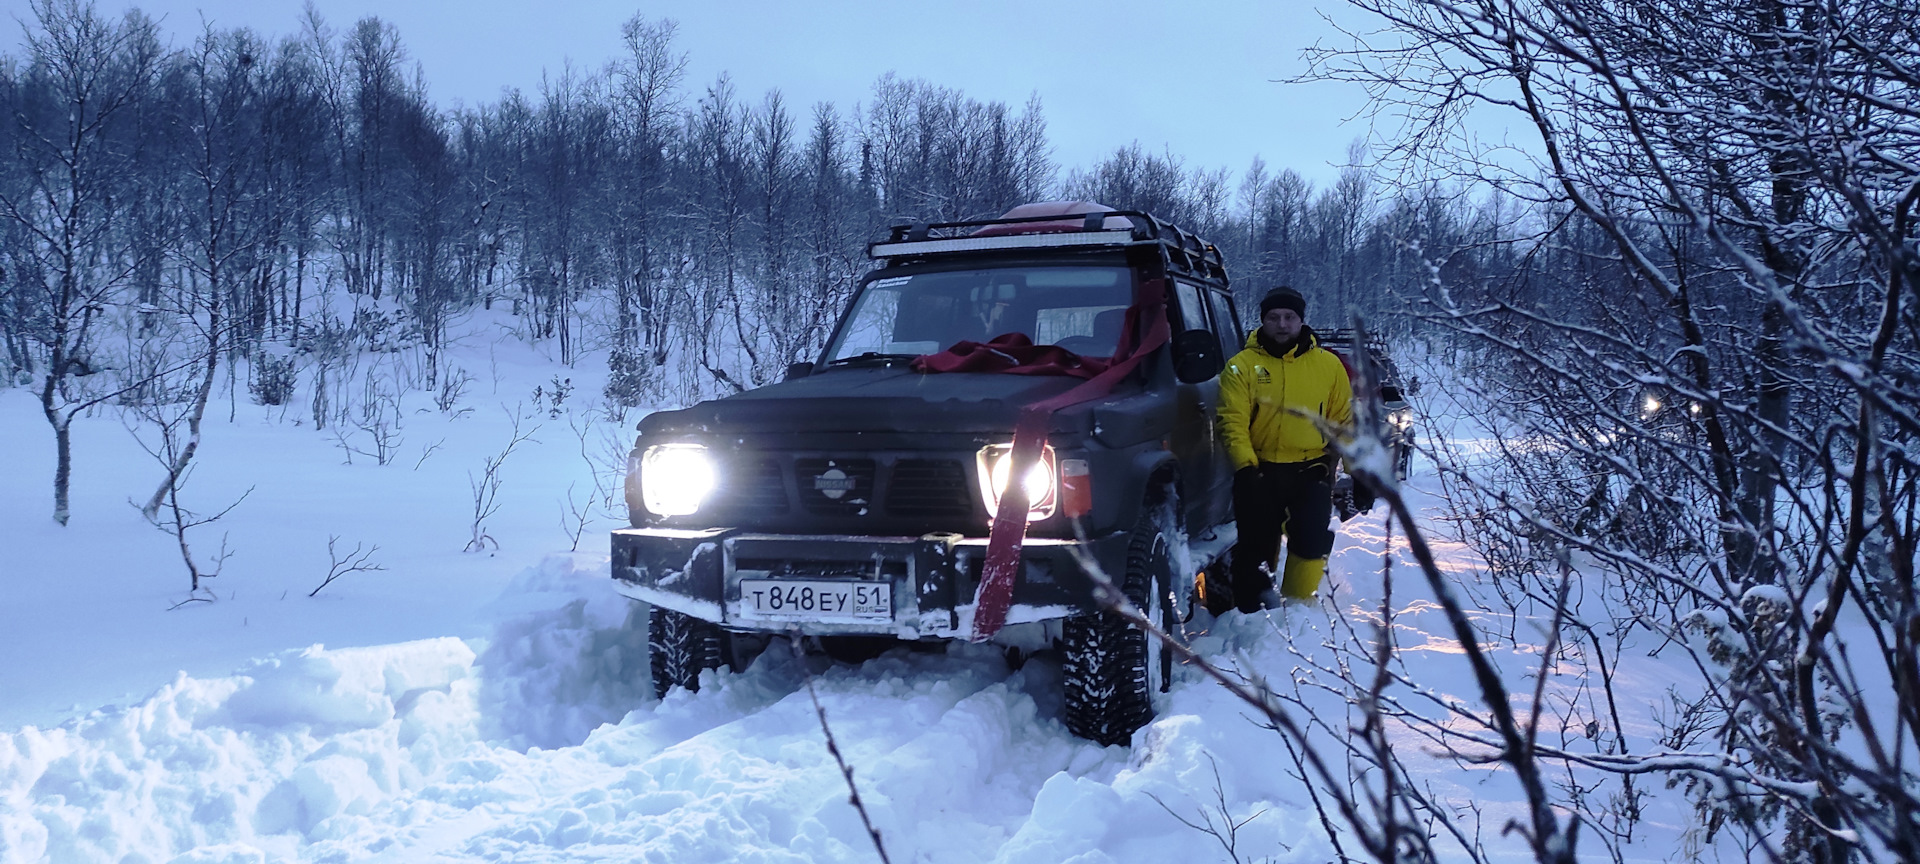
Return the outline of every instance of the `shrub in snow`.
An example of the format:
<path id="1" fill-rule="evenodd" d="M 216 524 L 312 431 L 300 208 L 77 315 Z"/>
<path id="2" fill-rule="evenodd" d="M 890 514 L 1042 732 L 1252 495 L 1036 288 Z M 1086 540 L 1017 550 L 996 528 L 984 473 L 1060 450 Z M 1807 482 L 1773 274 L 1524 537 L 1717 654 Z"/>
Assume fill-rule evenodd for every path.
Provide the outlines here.
<path id="1" fill-rule="evenodd" d="M 395 314 L 390 314 L 378 308 L 362 306 L 355 309 L 349 331 L 351 339 L 369 352 L 394 352 L 416 341 L 417 334 L 409 332 L 406 317 Z"/>
<path id="2" fill-rule="evenodd" d="M 646 358 L 638 352 L 628 349 L 616 349 L 610 353 L 608 358 L 609 376 L 603 392 L 608 401 L 623 408 L 634 408 L 640 405 L 646 388 L 649 368 Z"/>
<path id="3" fill-rule="evenodd" d="M 1746 654 L 1745 642 L 1735 637 L 1729 623 L 1728 616 L 1719 609 L 1697 609 L 1687 615 L 1682 621 L 1683 627 L 1690 632 L 1696 633 L 1704 638 L 1707 654 L 1713 661 L 1723 666 L 1732 666 Z"/>
<path id="4" fill-rule="evenodd" d="M 256 353 L 249 371 L 248 389 L 257 404 L 275 406 L 286 404 L 291 398 L 297 382 L 297 366 L 293 357 L 281 357 L 262 351 Z"/>
<path id="5" fill-rule="evenodd" d="M 550 419 L 558 419 L 564 411 L 564 404 L 574 389 L 570 377 L 564 379 L 555 374 L 550 382 L 544 385 L 537 385 L 531 396 L 531 400 L 537 410 L 546 410 Z"/>
<path id="6" fill-rule="evenodd" d="M 471 375 L 461 368 L 453 368 L 438 376 L 437 386 L 434 397 L 436 407 L 444 414 L 459 416 L 466 413 L 472 409 L 462 409 L 456 413 L 456 407 L 473 380 Z"/>

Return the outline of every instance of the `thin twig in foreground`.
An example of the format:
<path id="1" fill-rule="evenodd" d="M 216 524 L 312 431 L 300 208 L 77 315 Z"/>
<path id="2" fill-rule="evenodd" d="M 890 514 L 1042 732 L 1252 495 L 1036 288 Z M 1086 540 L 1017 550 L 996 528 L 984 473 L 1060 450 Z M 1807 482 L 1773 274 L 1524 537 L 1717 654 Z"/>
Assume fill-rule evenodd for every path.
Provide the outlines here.
<path id="1" fill-rule="evenodd" d="M 890 859 L 884 847 L 880 831 L 875 827 L 857 789 L 852 768 L 846 761 L 831 730 L 825 710 L 817 695 L 811 671 L 805 667 L 804 656 L 800 656 L 801 665 L 810 699 L 815 709 L 826 740 L 828 750 L 841 770 L 849 791 L 849 803 L 856 809 L 870 837 L 882 864 L 890 864 Z M 796 655 L 802 654 L 799 638 L 796 634 L 793 644 Z"/>
<path id="2" fill-rule="evenodd" d="M 1217 763 L 1209 752 L 1207 756 L 1214 778 L 1215 806 L 1221 817 L 1221 825 L 1215 825 L 1212 814 L 1204 808 L 1199 808 L 1199 817 L 1203 823 L 1197 823 L 1179 814 L 1155 794 L 1148 793 L 1148 797 L 1175 819 L 1190 828 L 1213 836 L 1223 847 L 1234 864 L 1241 864 L 1241 859 L 1237 852 L 1238 831 L 1268 811 L 1264 808 L 1240 820 L 1234 820 L 1225 795 L 1224 785 L 1220 778 Z"/>

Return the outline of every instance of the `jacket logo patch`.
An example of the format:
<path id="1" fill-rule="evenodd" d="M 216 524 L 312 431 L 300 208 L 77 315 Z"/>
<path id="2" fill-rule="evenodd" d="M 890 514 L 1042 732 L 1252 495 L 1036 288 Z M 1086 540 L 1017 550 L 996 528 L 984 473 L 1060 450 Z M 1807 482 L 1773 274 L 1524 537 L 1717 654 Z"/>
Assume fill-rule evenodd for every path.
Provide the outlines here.
<path id="1" fill-rule="evenodd" d="M 1255 365 L 1255 373 L 1256 383 L 1264 385 L 1272 383 L 1272 376 L 1270 372 L 1266 367 Z"/>

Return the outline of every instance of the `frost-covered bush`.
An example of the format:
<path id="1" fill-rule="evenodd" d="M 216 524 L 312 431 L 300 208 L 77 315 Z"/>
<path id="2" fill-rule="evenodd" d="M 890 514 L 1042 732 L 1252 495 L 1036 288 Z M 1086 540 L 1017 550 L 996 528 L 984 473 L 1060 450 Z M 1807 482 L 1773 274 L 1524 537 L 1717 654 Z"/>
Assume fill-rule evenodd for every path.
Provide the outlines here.
<path id="1" fill-rule="evenodd" d="M 302 329 L 293 343 L 293 350 L 298 353 L 314 355 L 326 359 L 338 358 L 346 352 L 351 339 L 350 330 L 342 320 L 336 316 L 328 314 L 315 317 Z"/>
<path id="2" fill-rule="evenodd" d="M 634 408 L 640 405 L 646 389 L 650 368 L 647 358 L 638 352 L 627 349 L 615 349 L 608 357 L 609 376 L 603 392 L 608 401 L 623 408 Z"/>
<path id="3" fill-rule="evenodd" d="M 256 352 L 249 372 L 248 389 L 257 404 L 272 406 L 284 405 L 290 400 L 297 383 L 298 370 L 295 358 L 278 356 L 264 351 Z"/>
<path id="4" fill-rule="evenodd" d="M 414 340 L 409 338 L 408 330 L 400 316 L 372 307 L 359 307 L 354 310 L 353 320 L 349 330 L 356 344 L 368 351 L 387 352 L 397 351 Z"/>

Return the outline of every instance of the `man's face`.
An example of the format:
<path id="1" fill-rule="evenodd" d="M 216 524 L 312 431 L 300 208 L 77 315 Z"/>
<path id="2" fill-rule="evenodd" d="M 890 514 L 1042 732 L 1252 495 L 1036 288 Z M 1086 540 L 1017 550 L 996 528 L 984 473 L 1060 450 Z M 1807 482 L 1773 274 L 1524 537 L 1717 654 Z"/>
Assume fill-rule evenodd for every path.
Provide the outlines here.
<path id="1" fill-rule="evenodd" d="M 1262 315 L 1261 330 L 1269 339 L 1284 344 L 1293 341 L 1300 333 L 1303 323 L 1301 317 L 1291 309 L 1276 306 Z"/>

